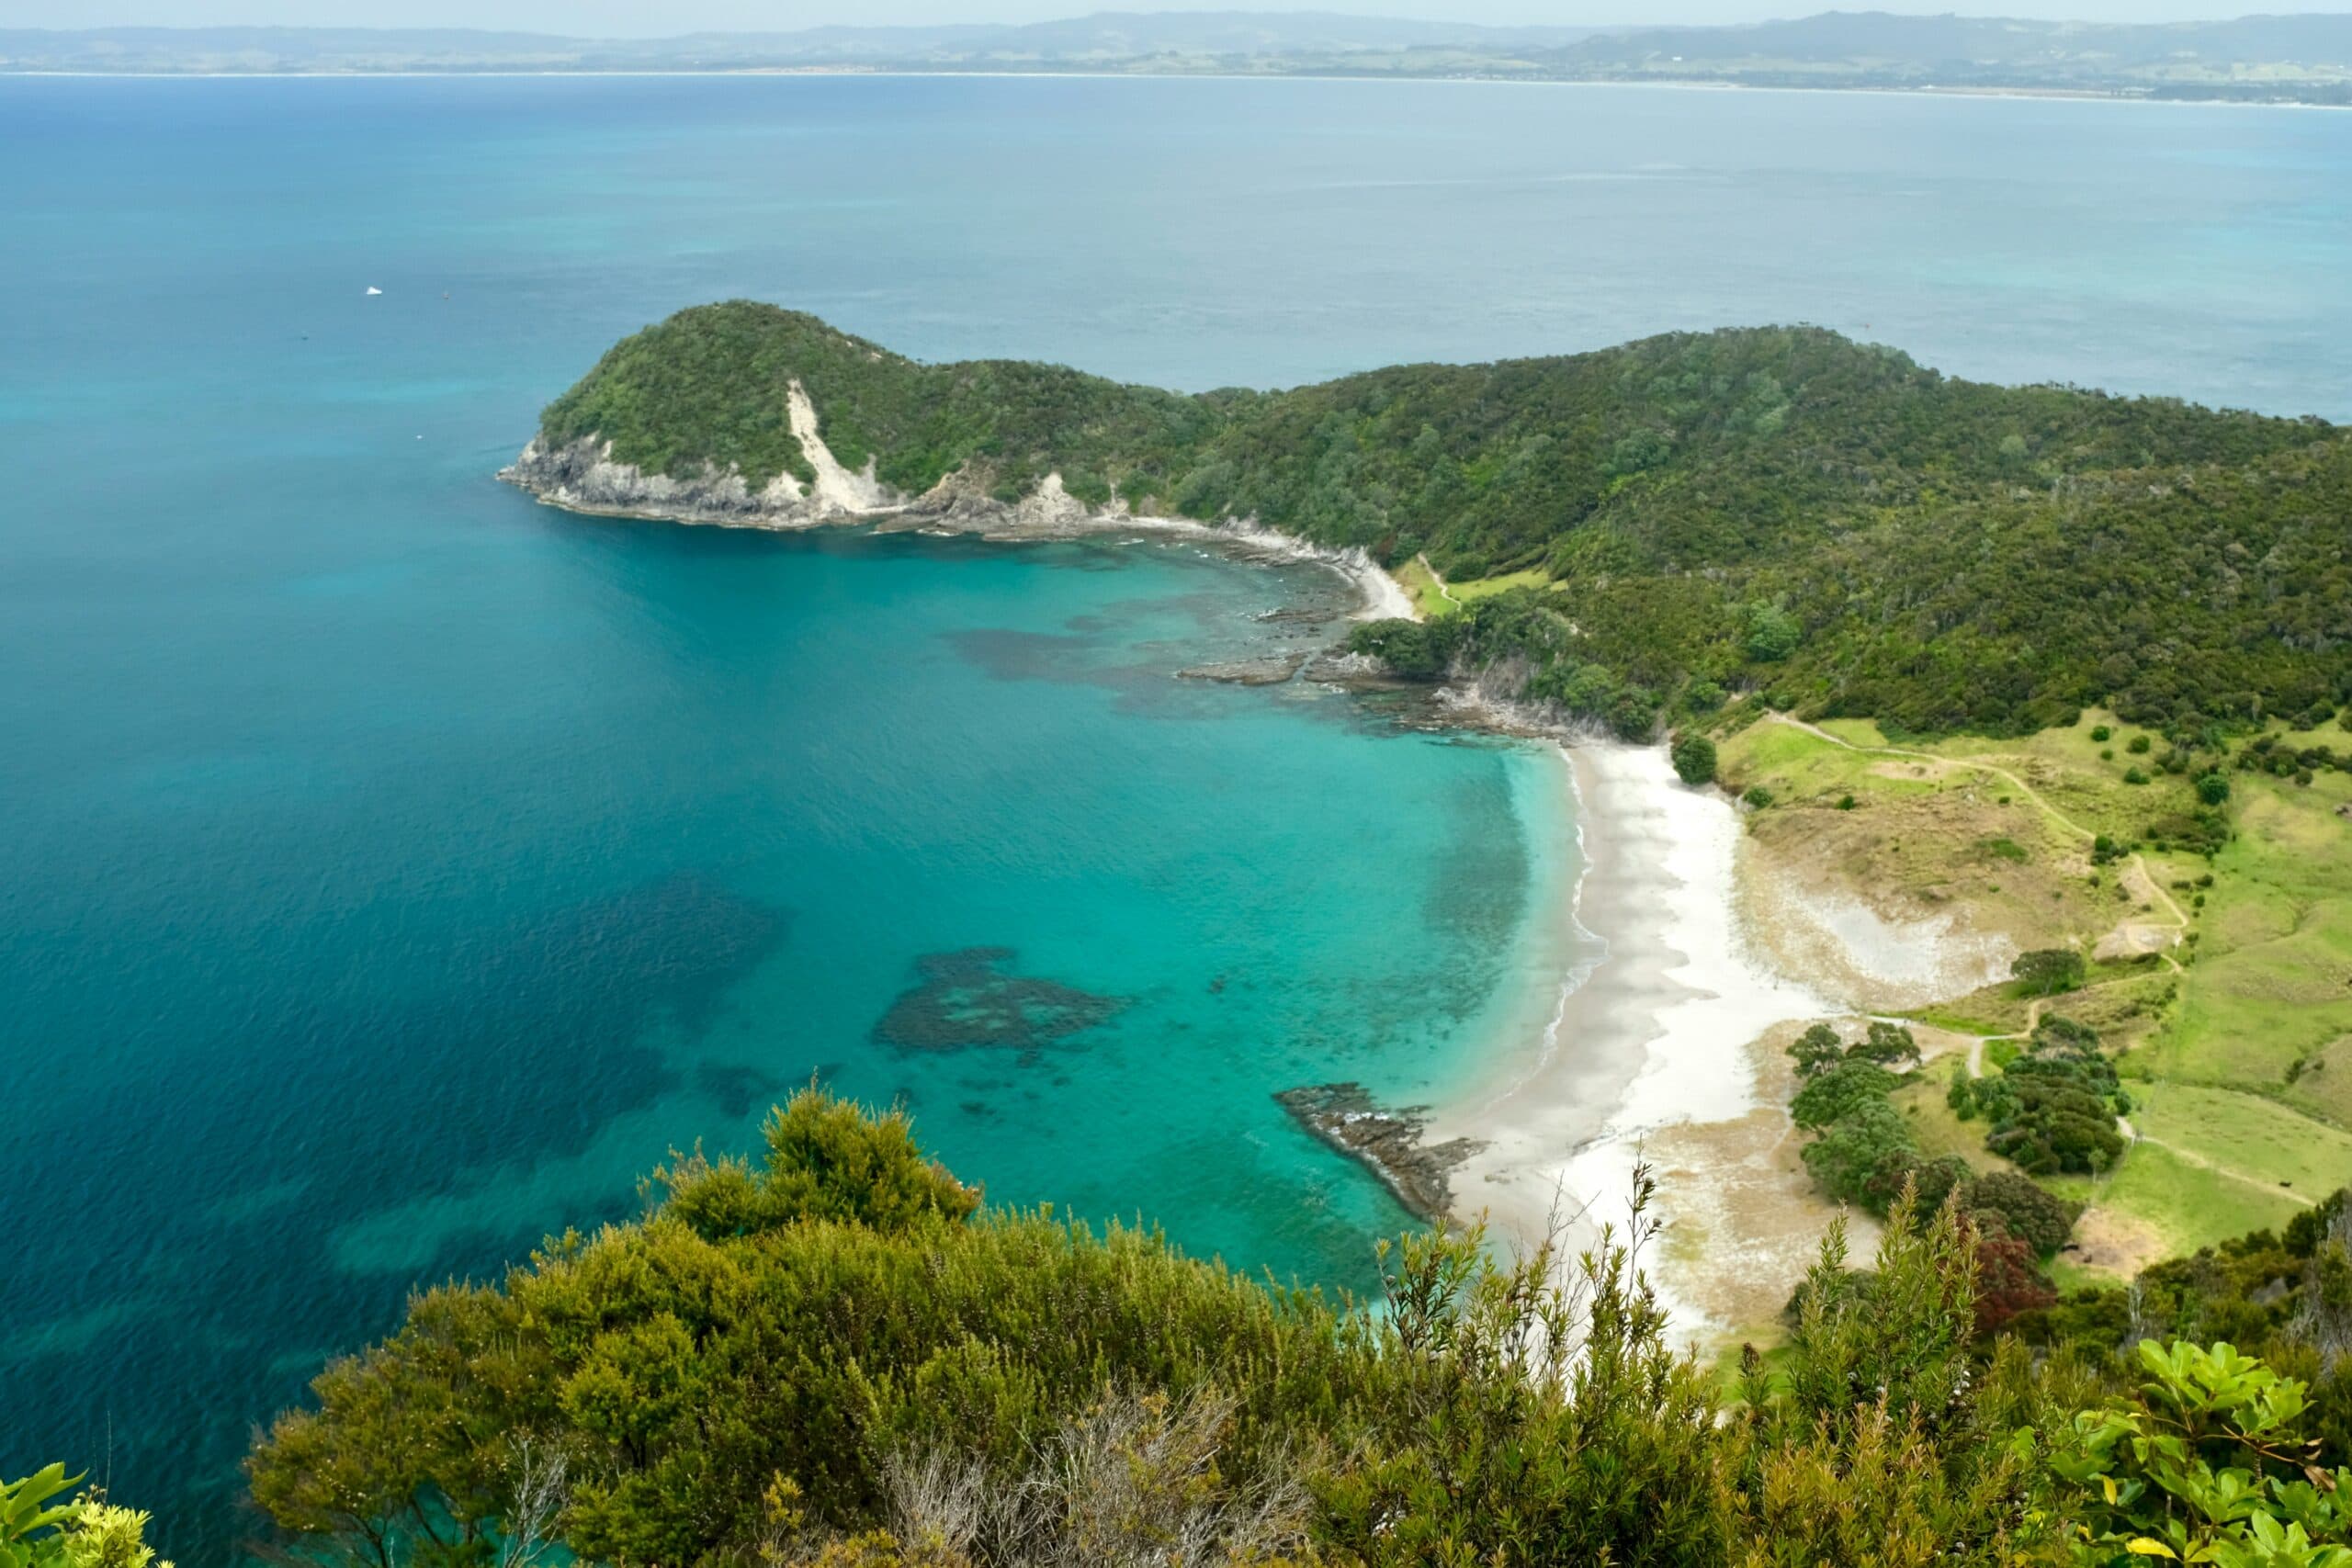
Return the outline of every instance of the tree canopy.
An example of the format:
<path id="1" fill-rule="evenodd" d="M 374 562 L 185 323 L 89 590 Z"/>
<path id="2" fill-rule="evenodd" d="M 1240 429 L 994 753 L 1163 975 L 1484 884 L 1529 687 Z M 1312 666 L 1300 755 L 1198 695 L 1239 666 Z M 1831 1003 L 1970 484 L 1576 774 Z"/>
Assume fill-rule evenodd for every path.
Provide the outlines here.
<path id="1" fill-rule="evenodd" d="M 1019 361 L 922 365 L 796 312 L 741 300 L 686 310 L 625 341 L 545 412 L 544 441 L 608 440 L 616 458 L 658 473 L 810 474 L 786 415 L 788 386 L 805 387 L 835 456 L 912 493 L 955 472 L 1010 500 L 1057 471 L 1073 495 L 1212 522 L 1242 518 L 1396 563 L 1421 555 L 1461 580 L 1534 569 L 1543 584 L 1487 595 L 1417 634 L 1368 626 L 1363 645 L 1418 674 L 1504 663 L 1537 699 L 1643 735 L 1666 713 L 1702 708 L 1692 694 L 1752 693 L 1813 716 L 1872 716 L 1891 731 L 2032 731 L 2101 702 L 2129 720 L 2185 736 L 2352 698 L 2352 440 L 2334 425 L 2053 387 L 2003 388 L 1946 378 L 1896 352 L 1806 327 L 1669 334 L 1594 353 L 1467 366 L 1405 365 L 1286 390 L 1179 395 Z"/>

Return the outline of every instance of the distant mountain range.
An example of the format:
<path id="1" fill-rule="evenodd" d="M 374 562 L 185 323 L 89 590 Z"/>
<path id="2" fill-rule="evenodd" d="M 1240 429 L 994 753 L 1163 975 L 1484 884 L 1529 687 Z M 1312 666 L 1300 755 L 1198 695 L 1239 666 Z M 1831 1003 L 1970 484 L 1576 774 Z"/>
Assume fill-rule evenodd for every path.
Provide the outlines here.
<path id="1" fill-rule="evenodd" d="M 938 71 L 1453 77 L 2041 92 L 2352 104 L 2352 14 L 2250 17 L 2213 22 L 2118 25 L 1840 12 L 1748 26 L 1690 28 L 1502 28 L 1320 13 L 1106 13 L 1039 24 L 876 28 L 838 26 L 780 33 L 705 33 L 657 39 L 598 39 L 478 30 L 254 28 L 0 29 L 0 72 L 238 73 Z"/>

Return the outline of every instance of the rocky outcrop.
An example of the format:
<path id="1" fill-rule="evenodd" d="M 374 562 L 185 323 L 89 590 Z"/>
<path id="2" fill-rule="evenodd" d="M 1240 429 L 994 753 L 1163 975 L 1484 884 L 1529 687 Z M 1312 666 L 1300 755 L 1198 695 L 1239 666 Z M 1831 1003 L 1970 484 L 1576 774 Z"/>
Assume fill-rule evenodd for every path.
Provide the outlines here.
<path id="1" fill-rule="evenodd" d="M 860 471 L 842 466 L 820 437 L 816 409 L 797 379 L 787 387 L 789 423 L 812 477 L 808 482 L 786 471 L 755 489 L 739 470 L 707 465 L 690 476 L 650 474 L 614 457 L 611 444 L 593 435 L 554 447 L 537 436 L 499 477 L 551 505 L 585 513 L 733 526 L 791 529 L 863 523 L 879 529 L 966 534 L 1003 540 L 1068 538 L 1107 533 L 1180 535 L 1246 558 L 1319 562 L 1348 576 L 1363 597 L 1363 616 L 1414 615 L 1408 596 L 1363 549 L 1328 550 L 1244 521 L 1212 525 L 1190 519 L 1136 514 L 1115 495 L 1106 506 L 1091 506 L 1069 493 L 1059 473 L 1047 473 L 1034 491 L 1010 502 L 994 495 L 982 476 L 959 468 L 920 495 L 907 495 L 879 479 L 872 457 Z"/>
<path id="2" fill-rule="evenodd" d="M 1458 1139 L 1430 1146 L 1420 1141 L 1427 1123 L 1427 1107 L 1382 1109 L 1360 1083 L 1345 1082 L 1283 1090 L 1273 1097 L 1317 1139 L 1368 1166 L 1412 1213 L 1432 1224 L 1446 1216 L 1451 1207 L 1450 1178 L 1452 1170 L 1484 1145 L 1473 1140 Z"/>

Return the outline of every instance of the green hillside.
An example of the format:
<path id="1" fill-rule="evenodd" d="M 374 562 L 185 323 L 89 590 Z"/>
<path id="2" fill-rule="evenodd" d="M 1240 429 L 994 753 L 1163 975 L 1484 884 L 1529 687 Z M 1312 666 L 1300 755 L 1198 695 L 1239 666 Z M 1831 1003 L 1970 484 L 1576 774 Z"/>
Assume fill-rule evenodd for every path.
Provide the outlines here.
<path id="1" fill-rule="evenodd" d="M 1410 672 L 1509 662 L 1530 694 L 1635 732 L 1749 691 L 1806 716 L 1871 716 L 1891 733 L 2029 733 L 2094 703 L 2184 739 L 2273 715 L 2331 712 L 2352 693 L 2352 576 L 2344 550 L 2352 511 L 2352 441 L 2339 426 L 2059 388 L 2004 388 L 1951 379 L 1895 352 L 1806 327 L 1671 334 L 1595 353 L 1471 366 L 1403 366 L 1292 389 L 1177 395 L 1020 361 L 921 365 L 796 312 L 742 301 L 688 310 L 625 341 L 546 412 L 542 437 L 557 447 L 594 434 L 646 471 L 692 477 L 707 463 L 751 479 L 809 471 L 787 424 L 786 388 L 803 385 L 835 456 L 915 493 L 956 471 L 1011 501 L 1056 472 L 1080 499 L 1212 521 L 1241 518 L 1466 581 L 1524 574 L 1426 628 L 1367 627 L 1361 645 Z"/>

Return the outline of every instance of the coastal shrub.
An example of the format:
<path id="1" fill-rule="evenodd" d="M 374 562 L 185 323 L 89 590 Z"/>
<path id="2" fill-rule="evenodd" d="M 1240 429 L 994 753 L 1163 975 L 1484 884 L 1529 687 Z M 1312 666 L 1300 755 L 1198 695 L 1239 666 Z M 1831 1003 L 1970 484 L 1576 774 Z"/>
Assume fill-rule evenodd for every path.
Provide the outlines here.
<path id="1" fill-rule="evenodd" d="M 1398 675 L 1418 679 L 1434 679 L 1445 671 L 1449 650 L 1431 625 L 1401 618 L 1391 618 L 1361 623 L 1351 629 L 1347 645 L 1350 651 L 1375 658 Z"/>
<path id="2" fill-rule="evenodd" d="M 1917 1144 L 1908 1122 L 1880 1094 L 1861 1100 L 1803 1149 L 1801 1157 L 1816 1184 L 1830 1197 L 1876 1210 L 1883 1210 L 1885 1202 L 1872 1192 L 1872 1179 L 1890 1153 L 1916 1156 Z"/>
<path id="3" fill-rule="evenodd" d="M 2135 735 L 2127 744 L 2126 750 L 2132 755 L 2145 755 L 2152 750 L 2152 738 L 2145 734 Z"/>
<path id="4" fill-rule="evenodd" d="M 1855 809 L 1857 806 L 1856 797 L 1849 793 L 1841 796 L 1837 803 L 1837 808 L 1842 811 L 1849 811 Z"/>
<path id="5" fill-rule="evenodd" d="M 2080 1286 L 2046 1309 L 2023 1315 L 2014 1326 L 2021 1340 L 2038 1348 L 2107 1367 L 2121 1379 L 2138 1381 L 2136 1345 L 2143 1340 L 2227 1341 L 2309 1384 L 2305 1428 L 2315 1446 L 2312 1458 L 2324 1468 L 2352 1464 L 2352 1231 L 2343 1221 L 2346 1192 L 2338 1192 L 2296 1215 L 2281 1233 L 2260 1230 L 2154 1264 L 2127 1284 Z"/>
<path id="6" fill-rule="evenodd" d="M 1973 1178 L 1951 1157 L 1908 1166 L 1871 1267 L 1851 1268 L 1838 1221 L 1792 1303 L 1787 1346 L 1770 1359 L 1749 1349 L 1728 1383 L 1681 1350 L 1641 1264 L 1657 1232 L 1648 1172 L 1637 1169 L 1628 1216 L 1567 1258 L 1556 1241 L 1504 1259 L 1476 1229 L 1418 1232 L 1382 1250 L 1383 1302 L 1355 1305 L 1257 1283 L 1182 1256 L 1154 1233 L 969 1206 L 970 1190 L 924 1158 L 902 1118 L 868 1116 L 809 1090 L 774 1115 L 763 1161 L 673 1159 L 639 1220 L 556 1238 L 498 1282 L 424 1291 L 390 1339 L 332 1366 L 256 1445 L 249 1471 L 275 1559 L 453 1565 L 565 1561 L 824 1568 L 1031 1568 L 1176 1562 L 1217 1568 L 1627 1563 L 1719 1568 L 2110 1562 L 2127 1528 L 2179 1551 L 2283 1540 L 2343 1540 L 2342 1427 L 2352 1354 L 2322 1366 L 2352 1314 L 2352 1260 L 2340 1193 L 2290 1227 L 2148 1270 L 2136 1288 L 2052 1295 L 2031 1261 L 2040 1202 L 2018 1178 Z M 150 1568 L 141 1517 L 107 1508 L 65 1526 L 56 1467 L 0 1494 L 0 1561 L 14 1568 Z M 1870 1095 L 1806 1153 L 1809 1167 L 1883 1170 L 1905 1125 L 1883 1095 Z M 2184 1323 L 2242 1325 L 2278 1359 L 2274 1370 L 2172 1333 Z M 84 1528 L 110 1544 L 62 1556 L 55 1539 Z M 1831 1073 L 1892 1074 L 1843 1056 Z"/>
<path id="7" fill-rule="evenodd" d="M 1933 1217 L 1973 1173 L 1966 1162 L 1950 1155 L 1928 1160 L 1915 1145 L 1886 1150 L 1862 1185 L 1861 1205 L 1875 1213 L 1886 1213 L 1907 1190 L 1917 1194 L 1918 1216 L 1923 1220 Z"/>
<path id="8" fill-rule="evenodd" d="M 1670 761 L 1678 775 L 1686 784 L 1702 785 L 1715 782 L 1717 764 L 1716 748 L 1709 738 L 1694 732 L 1682 732 L 1676 735 L 1670 748 Z"/>
<path id="9" fill-rule="evenodd" d="M 1817 1131 L 1847 1119 L 1871 1101 L 1883 1101 L 1903 1080 L 1874 1062 L 1850 1057 L 1807 1078 L 1790 1103 L 1791 1116 L 1800 1127 Z"/>
<path id="10" fill-rule="evenodd" d="M 2012 961 L 2009 972 L 2024 994 L 2049 997 L 2078 988 L 2086 976 L 2086 966 L 2081 953 L 2070 949 L 2045 949 L 2024 952 Z"/>
<path id="11" fill-rule="evenodd" d="M 2040 1268 L 2030 1244 L 1992 1224 L 1977 1223 L 1998 1216 L 1971 1215 L 1976 1277 L 1973 1327 L 1980 1339 L 1999 1334 L 2025 1313 L 2045 1308 L 2056 1301 L 2056 1292 Z"/>
<path id="12" fill-rule="evenodd" d="M 2037 1257 L 2047 1258 L 2067 1243 L 2082 1207 L 2054 1195 L 2027 1177 L 2002 1170 L 1969 1179 L 1960 1190 L 1959 1204 L 1970 1216 L 1998 1216 L 2001 1229 L 2027 1244 Z"/>
<path id="13" fill-rule="evenodd" d="M 2078 1515 L 2067 1561 L 2081 1566 L 2148 1559 L 2282 1568 L 2346 1568 L 2352 1563 L 2352 1469 L 2324 1470 L 2311 1461 L 2305 1433 L 2309 1387 L 2222 1342 L 2211 1346 L 2142 1341 L 2135 1349 L 2143 1382 L 2133 1392 L 2076 1415 L 2057 1435 L 2050 1468 L 2074 1489 Z"/>
<path id="14" fill-rule="evenodd" d="M 1771 806 L 1775 798 L 1770 790 L 1760 784 L 1756 784 L 1746 789 L 1741 797 L 1745 803 L 1752 808 L 1761 809 Z"/>
<path id="15" fill-rule="evenodd" d="M 1849 1269 L 1841 1225 L 1832 1228 L 1780 1356 L 1744 1358 L 1735 1391 L 1679 1348 L 1640 1262 L 1657 1233 L 1648 1173 L 1637 1170 L 1628 1215 L 1567 1259 L 1555 1243 L 1506 1260 L 1474 1229 L 1418 1232 L 1382 1250 L 1383 1303 L 1329 1303 L 1183 1258 L 1153 1233 L 967 1206 L 968 1190 L 922 1159 L 901 1119 L 866 1116 L 809 1090 L 777 1113 L 762 1164 L 673 1159 L 639 1220 L 556 1238 L 496 1283 L 442 1285 L 415 1296 L 394 1336 L 321 1374 L 307 1407 L 283 1415 L 257 1442 L 248 1470 L 276 1559 L 435 1564 L 565 1561 L 828 1568 L 1008 1568 L 1179 1562 L 1204 1566 L 1642 1563 L 1657 1567 L 2010 1562 L 2053 1540 L 2055 1482 L 2031 1461 L 2063 1410 L 2049 1375 L 2021 1356 L 1974 1349 L 1983 1247 L 1952 1207 L 1923 1213 L 1907 1182 L 1871 1270 Z M 1896 1116 L 1879 1096 L 1854 1123 Z"/>
<path id="16" fill-rule="evenodd" d="M 2095 1173 L 2112 1168 L 2124 1147 L 2115 1119 L 2130 1106 L 2113 1066 L 2099 1049 L 2095 1033 L 2065 1020 L 2044 1020 L 2030 1048 L 1994 1075 L 1970 1082 L 1967 1093 L 1973 1113 L 1991 1122 L 1984 1145 L 2031 1174 Z"/>
<path id="17" fill-rule="evenodd" d="M 1864 1038 L 1848 1050 L 1849 1057 L 1890 1068 L 1905 1069 L 1918 1066 L 1921 1060 L 1921 1052 L 1910 1029 L 1882 1020 L 1872 1020 L 1867 1026 Z"/>
<path id="18" fill-rule="evenodd" d="M 68 1496 L 82 1478 L 67 1476 L 62 1464 L 53 1464 L 15 1482 L 0 1481 L 0 1568 L 173 1568 L 168 1562 L 158 1564 L 156 1551 L 144 1540 L 151 1515 L 109 1503 L 102 1490 L 94 1488 Z"/>
<path id="19" fill-rule="evenodd" d="M 2097 743 L 2104 743 L 2111 738 L 2112 732 L 2110 727 L 2102 724 L 2092 728 L 2089 733 L 2090 739 Z"/>
<path id="20" fill-rule="evenodd" d="M 1845 1059 L 1845 1046 L 1837 1030 L 1827 1023 L 1815 1023 L 1803 1032 L 1786 1049 L 1784 1054 L 1791 1057 L 1800 1078 L 1808 1078 L 1836 1066 Z"/>

